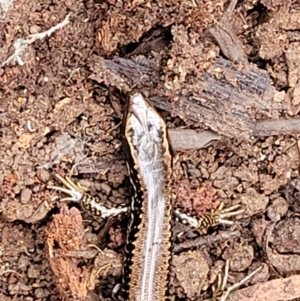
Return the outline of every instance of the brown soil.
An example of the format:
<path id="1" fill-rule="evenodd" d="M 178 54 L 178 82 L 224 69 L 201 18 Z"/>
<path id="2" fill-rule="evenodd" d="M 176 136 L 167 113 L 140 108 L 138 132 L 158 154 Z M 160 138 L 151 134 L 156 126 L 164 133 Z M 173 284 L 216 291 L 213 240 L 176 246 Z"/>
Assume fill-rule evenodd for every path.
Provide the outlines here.
<path id="1" fill-rule="evenodd" d="M 112 287 L 120 280 L 126 218 L 102 220 L 82 210 L 78 204 L 59 203 L 60 194 L 48 189 L 46 185 L 59 185 L 53 177 L 55 172 L 63 176 L 69 175 L 92 195 L 96 195 L 107 205 L 129 204 L 129 183 L 122 153 L 120 128 L 124 99 L 136 88 L 147 95 L 151 86 L 158 85 L 161 92 L 175 102 L 174 95 L 201 95 L 197 74 L 213 69 L 212 60 L 221 57 L 229 59 L 235 64 L 250 64 L 265 72 L 275 93 L 270 106 L 284 99 L 289 109 L 269 112 L 268 117 L 275 119 L 282 117 L 296 117 L 299 112 L 300 7 L 296 1 L 247 0 L 239 1 L 229 22 L 244 52 L 231 56 L 219 40 L 215 40 L 207 30 L 219 25 L 230 2 L 206 0 L 131 1 L 123 0 L 91 1 L 36 1 L 15 0 L 8 9 L 0 2 L 0 86 L 0 197 L 1 201 L 0 232 L 0 300 L 52 301 L 65 300 L 111 300 Z M 174 206 L 194 215 L 205 213 L 223 202 L 227 205 L 239 204 L 246 209 L 232 227 L 221 226 L 207 231 L 200 242 L 197 233 L 189 232 L 176 238 L 177 251 L 173 259 L 173 268 L 170 291 L 178 298 L 197 298 L 203 300 L 211 295 L 210 289 L 224 266 L 226 260 L 230 260 L 229 285 L 236 283 L 259 266 L 264 266 L 246 285 L 282 281 L 272 288 L 270 297 L 261 300 L 287 300 L 300 297 L 298 289 L 277 293 L 286 277 L 297 277 L 300 271 L 300 224 L 299 135 L 240 136 L 223 129 L 206 146 L 186 152 L 174 152 L 172 197 Z M 93 70 L 97 57 L 151 60 L 159 74 L 156 80 L 147 79 L 147 90 L 142 90 L 143 86 L 121 86 L 119 79 Z M 169 129 L 175 128 L 201 130 L 215 127 L 175 116 L 174 112 L 161 111 Z M 70 21 L 43 38 L 33 40 L 30 35 L 43 32 L 64 21 L 68 14 Z M 14 42 L 21 38 L 29 42 L 18 57 L 6 61 L 15 51 Z M 183 226 L 176 224 L 175 233 L 181 232 Z M 250 109 L 253 118 L 263 117 Z M 300 283 L 296 278 L 290 278 L 290 283 Z M 108 76 L 102 82 L 96 78 Z"/>

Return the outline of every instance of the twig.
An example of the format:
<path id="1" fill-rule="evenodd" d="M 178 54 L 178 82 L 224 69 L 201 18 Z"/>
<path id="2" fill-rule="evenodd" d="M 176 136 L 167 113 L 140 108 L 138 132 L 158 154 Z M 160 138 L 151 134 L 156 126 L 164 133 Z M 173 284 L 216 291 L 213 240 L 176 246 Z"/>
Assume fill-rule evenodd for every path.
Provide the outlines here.
<path id="1" fill-rule="evenodd" d="M 240 281 L 231 286 L 226 289 L 226 285 L 228 280 L 229 272 L 229 266 L 230 262 L 231 261 L 227 260 L 225 265 L 225 269 L 224 276 L 223 278 L 220 272 L 218 275 L 218 281 L 216 285 L 212 288 L 213 295 L 212 299 L 209 300 L 211 301 L 226 301 L 226 300 L 231 292 L 246 282 L 252 277 L 259 271 L 261 270 L 263 266 L 261 266 L 245 277 Z M 241 298 L 237 300 L 241 301 Z"/>
<path id="2" fill-rule="evenodd" d="M 200 131 L 185 129 L 169 129 L 168 132 L 171 144 L 172 149 L 178 151 L 184 151 L 188 150 L 199 149 L 207 147 L 212 142 L 216 140 L 220 140 L 222 137 L 211 131 L 205 131 L 207 130 Z"/>
<path id="3" fill-rule="evenodd" d="M 230 293 L 237 288 L 242 285 L 252 277 L 259 271 L 262 269 L 262 266 L 261 266 L 255 270 L 251 273 L 245 277 L 240 281 L 229 287 L 223 294 L 220 300 L 221 301 L 225 301 Z M 225 274 L 223 283 L 221 288 L 224 290 L 228 278 L 229 266 L 229 261 L 226 262 L 225 270 Z"/>
<path id="4" fill-rule="evenodd" d="M 0 276 L 2 276 L 4 274 L 9 273 L 13 273 L 17 275 L 21 278 L 25 277 L 16 271 L 11 269 L 7 269 L 9 270 L 2 271 L 0 272 Z"/>
<path id="5" fill-rule="evenodd" d="M 201 236 L 197 238 L 192 240 L 188 240 L 182 243 L 176 244 L 174 246 L 174 250 L 173 248 L 174 253 L 176 253 L 189 249 L 194 248 L 198 248 L 205 245 L 210 246 L 217 243 L 223 242 L 229 239 L 233 239 L 237 238 L 241 235 L 239 231 L 220 231 L 217 235 L 205 236 Z"/>
<path id="6" fill-rule="evenodd" d="M 259 283 L 255 285 L 233 292 L 232 293 L 229 298 L 229 300 L 250 301 L 283 301 L 292 300 L 300 298 L 300 289 L 299 291 L 300 283 L 300 275 L 294 275 L 287 278 L 274 279 L 263 283 Z"/>

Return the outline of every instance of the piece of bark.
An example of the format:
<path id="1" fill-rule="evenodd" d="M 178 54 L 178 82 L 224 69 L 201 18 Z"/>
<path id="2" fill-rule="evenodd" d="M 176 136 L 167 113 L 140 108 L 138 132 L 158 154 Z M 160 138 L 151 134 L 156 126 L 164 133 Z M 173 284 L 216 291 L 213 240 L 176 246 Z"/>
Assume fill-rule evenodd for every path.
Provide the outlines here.
<path id="1" fill-rule="evenodd" d="M 155 64 L 150 60 L 145 59 L 144 57 L 140 56 L 130 59 L 115 57 L 111 60 L 107 60 L 99 56 L 93 55 L 89 63 L 89 66 L 93 73 L 90 76 L 91 79 L 96 81 L 100 83 L 104 83 L 110 87 L 114 87 L 124 92 L 129 92 L 136 87 L 153 87 L 157 85 L 159 81 L 159 70 L 155 69 Z"/>
<path id="2" fill-rule="evenodd" d="M 97 56 L 92 56 L 89 66 L 93 73 L 90 77 L 94 80 L 116 88 L 126 93 L 133 93 L 134 90 L 138 90 L 148 97 L 156 107 L 170 112 L 175 115 L 205 124 L 209 128 L 219 134 L 229 137 L 249 139 L 253 135 L 260 136 L 264 132 L 263 127 L 256 120 L 257 116 L 278 118 L 280 110 L 288 109 L 282 100 L 275 103 L 273 101 L 276 91 L 269 76 L 266 72 L 259 69 L 254 65 L 243 68 L 237 66 L 227 60 L 220 58 L 215 59 L 212 70 L 218 70 L 218 74 L 204 73 L 199 75 L 199 86 L 201 86 L 201 95 L 175 95 L 172 100 L 166 96 L 164 87 L 160 80 L 159 69 L 153 62 L 142 57 L 127 59 L 117 57 L 111 60 L 106 60 Z M 275 131 L 271 134 L 281 134 L 292 133 L 288 128 L 286 132 Z"/>
<path id="3" fill-rule="evenodd" d="M 78 173 L 82 174 L 91 173 L 106 173 L 109 169 L 110 171 L 111 166 L 114 166 L 118 168 L 121 164 L 122 166 L 121 159 L 122 159 L 121 156 L 120 157 L 110 161 L 104 162 L 95 163 L 91 161 L 89 162 L 79 162 L 75 167 Z"/>
<path id="4" fill-rule="evenodd" d="M 191 240 L 187 240 L 181 243 L 175 244 L 173 248 L 173 253 L 178 253 L 186 250 L 198 248 L 199 249 L 203 246 L 211 246 L 215 244 L 230 240 L 231 239 L 232 240 L 240 237 L 241 233 L 237 230 L 235 231 L 221 231 L 216 235 L 204 236 L 200 236 L 195 239 Z"/>
<path id="5" fill-rule="evenodd" d="M 232 0 L 219 24 L 207 30 L 214 38 L 217 41 L 220 48 L 224 55 L 229 59 L 234 62 L 238 62 L 247 64 L 248 61 L 241 42 L 238 38 L 230 24 L 230 19 L 235 7 L 237 3 L 237 0 Z"/>
<path id="6" fill-rule="evenodd" d="M 300 118 L 289 118 L 291 119 L 286 119 L 270 120 L 260 121 L 256 122 L 254 127 L 253 130 L 253 136 L 269 136 L 283 134 L 287 134 L 291 135 L 300 133 Z"/>
<path id="7" fill-rule="evenodd" d="M 212 141 L 221 139 L 221 136 L 214 133 L 215 132 L 207 131 L 202 131 L 200 132 L 195 130 L 183 129 L 169 129 L 168 132 L 169 137 L 172 150 L 177 151 L 182 151 L 198 149 L 204 148 L 208 146 Z"/>
<path id="8" fill-rule="evenodd" d="M 276 301 L 293 300 L 300 297 L 300 289 L 299 291 L 300 283 L 300 275 L 294 275 L 287 278 L 283 278 L 275 279 L 262 283 L 257 284 L 237 291 L 233 291 L 228 297 L 227 301 Z"/>

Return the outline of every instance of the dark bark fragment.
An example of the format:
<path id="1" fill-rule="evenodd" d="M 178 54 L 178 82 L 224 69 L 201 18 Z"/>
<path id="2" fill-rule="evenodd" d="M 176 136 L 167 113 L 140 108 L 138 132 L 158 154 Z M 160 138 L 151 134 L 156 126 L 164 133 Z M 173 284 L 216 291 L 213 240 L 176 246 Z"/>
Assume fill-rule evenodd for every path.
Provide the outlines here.
<path id="1" fill-rule="evenodd" d="M 268 117 L 278 118 L 280 110 L 288 109 L 283 100 L 275 103 L 273 101 L 276 91 L 268 74 L 253 65 L 242 67 L 222 58 L 218 58 L 213 62 L 214 66 L 210 69 L 219 71 L 212 73 L 207 72 L 199 75 L 199 85 L 201 89 L 201 95 L 176 95 L 172 98 L 167 97 L 163 84 L 160 80 L 159 69 L 153 62 L 142 57 L 127 59 L 117 57 L 112 60 L 106 60 L 97 56 L 93 56 L 89 65 L 93 73 L 90 77 L 97 81 L 116 88 L 126 93 L 131 93 L 135 90 L 139 90 L 149 98 L 156 107 L 170 112 L 181 117 L 205 124 L 209 128 L 218 133 L 228 137 L 242 138 L 246 139 L 253 135 L 258 136 L 263 136 L 283 134 L 290 134 L 299 132 L 297 121 L 287 120 L 275 120 L 265 121 Z M 281 125 L 293 123 L 293 127 L 286 127 Z M 258 117 L 264 121 L 256 121 Z"/>

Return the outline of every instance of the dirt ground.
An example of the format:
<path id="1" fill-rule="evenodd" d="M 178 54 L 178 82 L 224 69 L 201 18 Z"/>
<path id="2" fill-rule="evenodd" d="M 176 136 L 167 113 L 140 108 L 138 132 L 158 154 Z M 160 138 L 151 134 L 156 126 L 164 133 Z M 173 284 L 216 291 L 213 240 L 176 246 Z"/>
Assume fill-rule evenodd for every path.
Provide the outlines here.
<path id="1" fill-rule="evenodd" d="M 127 217 L 103 220 L 82 209 L 79 204 L 60 202 L 61 194 L 47 188 L 48 185 L 59 185 L 53 174 L 69 175 L 87 191 L 108 206 L 129 204 L 129 182 L 122 152 L 120 128 L 124 103 L 127 96 L 136 89 L 150 97 L 163 95 L 176 105 L 178 95 L 200 97 L 203 89 L 198 75 L 211 72 L 217 81 L 236 84 L 236 78 L 223 76 L 214 64 L 217 59 L 227 59 L 243 73 L 250 66 L 263 73 L 272 92 L 269 102 L 263 97 L 255 109 L 252 104 L 240 103 L 239 112 L 246 108 L 252 122 L 268 119 L 297 118 L 299 111 L 300 4 L 296 1 L 272 0 L 239 0 L 229 20 L 230 28 L 223 22 L 230 1 L 214 0 L 167 1 L 121 0 L 94 1 L 18 0 L 4 2 L 0 2 L 0 173 L 1 214 L 0 219 L 0 300 L 52 301 L 67 300 L 111 300 L 112 287 L 120 280 Z M 173 205 L 193 215 L 204 214 L 222 202 L 228 206 L 238 204 L 246 210 L 236 218 L 234 226 L 221 226 L 201 232 L 189 231 L 175 239 L 169 292 L 178 299 L 203 300 L 209 298 L 218 273 L 224 273 L 225 260 L 230 260 L 228 286 L 233 285 L 260 266 L 261 270 L 243 285 L 251 288 L 250 292 L 245 288 L 231 295 L 228 300 L 300 300 L 300 228 L 299 131 L 285 127 L 266 135 L 239 133 L 239 125 L 228 122 L 228 114 L 217 106 L 220 99 L 214 97 L 215 105 L 206 104 L 222 117 L 207 123 L 181 117 L 187 107 L 181 107 L 181 111 L 160 110 L 170 130 L 179 130 L 179 137 L 172 147 L 174 156 L 172 192 Z M 152 61 L 158 76 L 146 78 L 129 68 L 125 71 L 143 82 L 127 84 L 126 80 L 106 71 L 94 71 L 101 58 L 111 62 L 116 58 L 127 60 Z M 182 151 L 186 129 L 212 134 L 202 146 L 189 146 L 190 151 Z M 232 42 L 232 47 L 212 32 L 212 28 L 228 32 Z M 186 228 L 176 223 L 174 229 L 177 234 Z M 231 52 L 234 44 L 244 51 Z M 262 82 L 253 80 L 249 83 L 258 87 Z M 284 108 L 273 110 L 276 104 L 284 104 Z M 36 36 L 52 28 L 47 34 Z M 264 107 L 263 114 L 256 108 Z M 237 126 L 232 132 L 229 126 Z M 241 120 L 247 115 L 240 114 Z"/>

